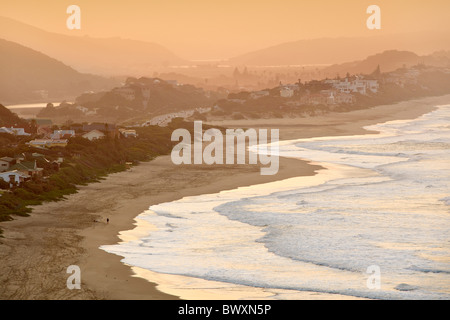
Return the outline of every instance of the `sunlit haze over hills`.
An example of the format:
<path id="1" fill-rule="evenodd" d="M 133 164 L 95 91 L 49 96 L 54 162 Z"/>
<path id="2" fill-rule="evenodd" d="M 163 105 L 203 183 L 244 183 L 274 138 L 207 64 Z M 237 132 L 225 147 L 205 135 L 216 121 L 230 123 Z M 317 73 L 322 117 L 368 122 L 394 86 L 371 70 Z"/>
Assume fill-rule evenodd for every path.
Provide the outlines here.
<path id="1" fill-rule="evenodd" d="M 428 54 L 442 46 L 442 36 L 433 40 L 436 34 L 450 31 L 450 21 L 448 17 L 450 2 L 446 0 L 419 1 L 381 0 L 374 1 L 358 0 L 278 1 L 198 0 L 150 1 L 132 0 L 124 2 L 99 0 L 95 1 L 80 0 L 75 2 L 46 0 L 39 1 L 27 0 L 1 1 L 0 6 L 0 15 L 31 25 L 49 32 L 70 35 L 97 37 L 118 37 L 155 43 L 163 46 L 181 58 L 189 60 L 202 60 L 227 59 L 283 43 L 310 39 L 325 38 L 389 36 L 407 33 L 409 38 L 429 39 L 422 44 L 398 49 L 413 50 L 419 54 Z M 67 6 L 75 4 L 81 8 L 82 20 L 81 30 L 68 30 L 66 26 Z M 381 30 L 368 30 L 366 26 L 367 6 L 375 4 L 381 8 L 382 26 Z M 357 53 L 362 47 L 353 49 L 353 58 L 366 56 L 367 52 Z M 377 51 L 393 49 L 386 45 Z M 398 40 L 390 40 L 392 44 Z"/>
<path id="2" fill-rule="evenodd" d="M 450 171 L 450 0 L 16 0 L 0 0 L 0 300 L 156 300 L 156 315 L 160 300 L 175 300 L 161 311 L 176 317 L 220 319 L 233 315 L 256 315 L 283 318 L 276 313 L 298 314 L 298 304 L 272 306 L 275 300 L 450 300 L 449 178 Z M 206 299 L 199 305 L 187 301 Z"/>

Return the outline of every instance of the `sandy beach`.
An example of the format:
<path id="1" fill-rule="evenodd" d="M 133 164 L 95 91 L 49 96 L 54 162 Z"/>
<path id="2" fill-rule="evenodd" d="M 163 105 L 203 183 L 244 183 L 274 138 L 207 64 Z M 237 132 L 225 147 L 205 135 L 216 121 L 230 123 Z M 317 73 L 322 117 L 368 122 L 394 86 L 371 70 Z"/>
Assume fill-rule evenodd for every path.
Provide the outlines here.
<path id="1" fill-rule="evenodd" d="M 118 236 L 120 231 L 132 229 L 134 225 L 134 218 L 152 205 L 179 199 L 186 196 L 200 195 L 299 176 L 313 176 L 321 167 L 300 159 L 280 159 L 280 170 L 275 176 L 261 176 L 259 165 L 222 165 L 218 166 L 196 165 L 174 166 L 169 156 L 162 156 L 150 162 L 140 164 L 127 171 L 110 175 L 100 182 L 80 187 L 78 193 L 69 196 L 63 201 L 48 203 L 35 207 L 30 217 L 18 217 L 13 221 L 2 223 L 5 238 L 0 238 L 0 299 L 175 299 L 179 298 L 157 291 L 157 285 L 134 275 L 133 270 L 120 262 L 121 258 L 99 249 L 101 245 L 115 244 L 120 240 Z M 298 118 L 216 121 L 208 124 L 233 128 L 279 128 L 281 140 L 285 140 L 323 136 L 350 135 L 369 133 L 362 127 L 372 124 L 395 120 L 412 119 L 430 111 L 437 105 L 450 103 L 450 95 L 414 100 L 345 113 L 335 113 L 309 118 Z M 67 290 L 66 281 L 69 275 L 66 271 L 69 265 L 79 265 L 81 270 L 81 290 Z"/>

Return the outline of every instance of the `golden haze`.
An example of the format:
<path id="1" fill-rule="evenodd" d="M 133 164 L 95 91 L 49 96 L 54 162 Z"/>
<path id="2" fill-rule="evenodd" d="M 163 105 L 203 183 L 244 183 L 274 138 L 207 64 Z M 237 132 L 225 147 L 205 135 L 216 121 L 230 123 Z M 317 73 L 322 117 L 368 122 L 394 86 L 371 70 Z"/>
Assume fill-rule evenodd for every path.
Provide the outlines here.
<path id="1" fill-rule="evenodd" d="M 200 0 L 175 0 L 169 1 L 155 0 L 149 1 L 139 0 L 117 1 L 95 0 L 62 1 L 46 0 L 18 0 L 16 1 L 1 1 L 0 6 L 0 15 L 12 18 L 49 31 L 74 35 L 88 35 L 94 37 L 121 37 L 158 43 L 166 47 L 185 59 L 223 59 L 284 42 L 325 37 L 346 37 L 415 32 L 437 32 L 450 30 L 450 20 L 448 16 L 450 5 L 449 0 L 412 0 L 408 1 L 400 0 L 319 0 L 315 1 L 293 0 L 244 0 L 216 0 L 212 1 Z M 365 22 L 367 18 L 366 9 L 371 4 L 380 5 L 382 13 L 382 31 L 371 31 L 366 28 Z M 82 12 L 82 29 L 78 31 L 71 31 L 66 28 L 66 8 L 72 4 L 80 5 Z"/>

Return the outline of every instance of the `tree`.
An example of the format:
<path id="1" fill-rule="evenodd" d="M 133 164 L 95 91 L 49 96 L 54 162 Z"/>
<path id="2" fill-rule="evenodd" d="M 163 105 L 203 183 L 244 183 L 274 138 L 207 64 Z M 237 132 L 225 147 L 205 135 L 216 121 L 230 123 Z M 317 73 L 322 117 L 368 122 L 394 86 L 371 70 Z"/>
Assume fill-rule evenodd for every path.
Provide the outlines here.
<path id="1" fill-rule="evenodd" d="M 374 72 L 370 75 L 373 77 L 378 79 L 379 77 L 380 79 L 381 74 L 380 65 L 378 65 Z"/>
<path id="2" fill-rule="evenodd" d="M 233 77 L 236 78 L 240 77 L 241 74 L 240 73 L 237 67 L 236 66 L 233 73 Z"/>

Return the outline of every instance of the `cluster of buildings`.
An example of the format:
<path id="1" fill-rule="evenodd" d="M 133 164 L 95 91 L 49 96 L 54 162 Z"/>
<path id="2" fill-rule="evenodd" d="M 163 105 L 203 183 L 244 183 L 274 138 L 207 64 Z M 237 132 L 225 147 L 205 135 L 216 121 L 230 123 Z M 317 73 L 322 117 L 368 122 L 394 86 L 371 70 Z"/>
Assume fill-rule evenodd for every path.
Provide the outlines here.
<path id="1" fill-rule="evenodd" d="M 17 156 L 13 157 L 4 157 L 0 158 L 0 179 L 8 183 L 11 187 L 15 185 L 19 185 L 22 183 L 35 177 L 39 178 L 43 176 L 43 168 L 38 167 L 36 158 L 42 157 L 45 161 L 50 162 L 45 159 L 43 155 L 37 153 L 33 153 L 31 157 L 35 160 L 30 161 L 26 161 L 24 155 Z M 62 162 L 62 158 L 61 158 L 51 164 L 58 168 L 61 162 Z"/>
<path id="2" fill-rule="evenodd" d="M 290 106 L 311 105 L 335 105 L 352 104 L 356 102 L 355 94 L 359 94 L 363 95 L 374 94 L 379 91 L 379 84 L 378 80 L 372 79 L 365 79 L 357 76 L 352 78 L 348 77 L 344 79 L 330 79 L 303 84 L 299 83 L 293 84 L 280 85 L 278 89 L 280 97 L 290 99 L 285 103 Z M 254 100 L 269 96 L 272 93 L 268 90 L 262 90 L 249 93 L 249 98 Z M 241 103 L 246 102 L 242 100 L 236 101 Z"/>
<path id="3" fill-rule="evenodd" d="M 94 124 L 73 125 L 69 130 L 55 130 L 44 135 L 44 137 L 40 139 L 35 139 L 28 142 L 28 145 L 32 147 L 39 148 L 64 147 L 67 146 L 69 139 L 73 137 L 78 136 L 92 141 L 105 138 L 108 135 L 112 137 L 119 136 L 126 138 L 137 137 L 136 130 L 128 129 L 119 129 L 113 124 L 94 123 Z"/>
<path id="4" fill-rule="evenodd" d="M 324 80 L 324 83 L 333 86 L 331 87 L 341 93 L 348 93 L 346 94 L 358 93 L 364 95 L 371 93 L 377 93 L 379 88 L 378 80 L 372 79 L 364 79 L 359 77 L 355 77 L 352 81 L 348 76 L 344 80 L 338 79 L 332 79 Z"/>
<path id="5" fill-rule="evenodd" d="M 65 130 L 54 130 L 51 132 L 47 132 L 43 138 L 31 140 L 27 144 L 31 147 L 39 149 L 46 149 L 54 147 L 63 147 L 67 146 L 69 139 L 73 137 L 80 136 L 91 141 L 104 138 L 108 135 L 113 136 L 117 134 L 124 138 L 130 138 L 137 137 L 136 130 L 118 128 L 112 124 L 85 124 Z M 0 179 L 8 183 L 10 187 L 16 186 L 35 177 L 40 179 L 43 175 L 44 168 L 39 168 L 36 161 L 40 158 L 44 162 L 58 169 L 64 159 L 60 157 L 56 160 L 51 162 L 46 159 L 44 155 L 34 152 L 25 159 L 25 155 L 10 157 L 4 157 L 0 158 Z M 24 131 L 13 128 L 18 135 L 23 135 Z M 33 159 L 31 162 L 29 159 Z"/>

